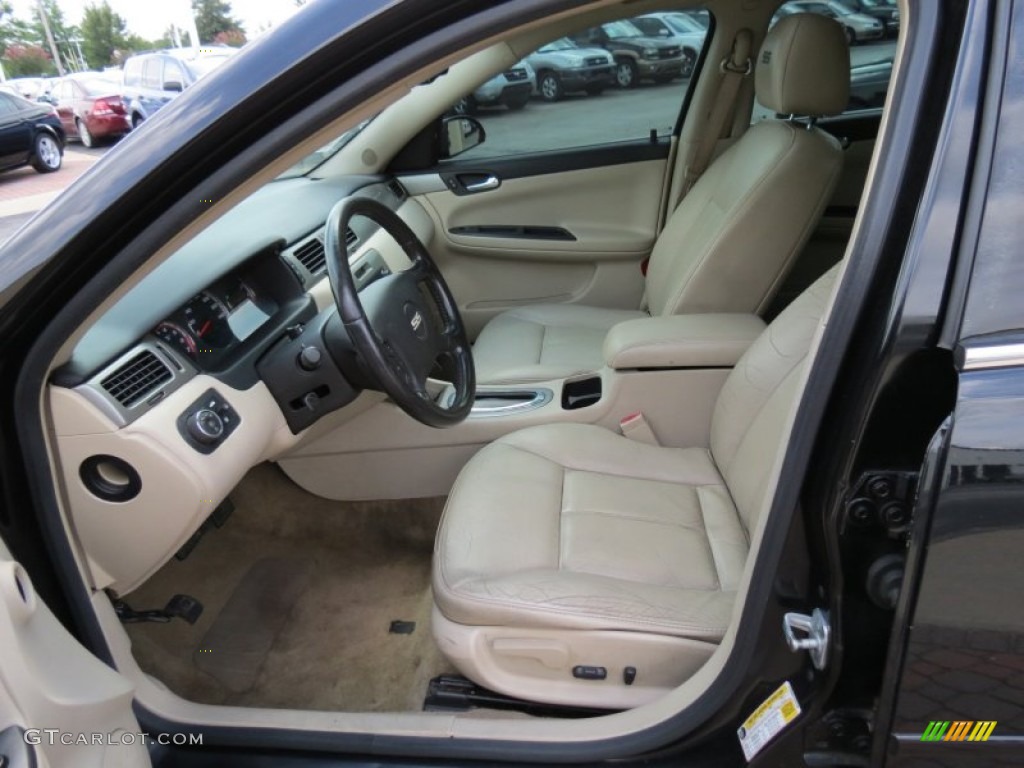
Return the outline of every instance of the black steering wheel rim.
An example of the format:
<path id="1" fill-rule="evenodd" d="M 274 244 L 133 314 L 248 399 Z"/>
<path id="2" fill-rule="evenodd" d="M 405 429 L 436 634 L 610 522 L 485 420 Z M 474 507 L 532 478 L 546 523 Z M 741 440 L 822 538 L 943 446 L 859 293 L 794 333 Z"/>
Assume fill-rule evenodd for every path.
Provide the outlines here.
<path id="1" fill-rule="evenodd" d="M 370 373 L 394 402 L 412 417 L 432 427 L 450 427 L 464 420 L 472 408 L 475 389 L 475 374 L 469 341 L 454 298 L 427 249 L 404 220 L 384 204 L 371 198 L 352 196 L 336 204 L 327 219 L 325 246 L 328 275 L 340 318 L 358 355 Z M 379 278 L 365 288 L 362 297 L 351 269 L 344 234 L 354 216 L 363 216 L 376 223 L 394 238 L 413 264 L 410 269 Z M 426 380 L 440 360 L 449 372 L 455 392 L 447 405 L 439 404 L 427 391 Z"/>

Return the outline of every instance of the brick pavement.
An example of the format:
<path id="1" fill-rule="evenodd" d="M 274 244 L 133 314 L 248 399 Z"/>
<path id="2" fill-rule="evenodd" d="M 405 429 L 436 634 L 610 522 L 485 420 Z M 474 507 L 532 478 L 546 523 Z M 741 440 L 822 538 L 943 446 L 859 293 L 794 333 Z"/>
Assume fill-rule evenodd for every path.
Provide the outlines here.
<path id="1" fill-rule="evenodd" d="M 30 167 L 0 173 L 0 217 L 31 213 L 43 207 L 100 159 L 102 153 L 84 150 L 77 145 L 71 145 L 65 149 L 64 161 L 61 169 L 54 173 L 40 174 Z"/>

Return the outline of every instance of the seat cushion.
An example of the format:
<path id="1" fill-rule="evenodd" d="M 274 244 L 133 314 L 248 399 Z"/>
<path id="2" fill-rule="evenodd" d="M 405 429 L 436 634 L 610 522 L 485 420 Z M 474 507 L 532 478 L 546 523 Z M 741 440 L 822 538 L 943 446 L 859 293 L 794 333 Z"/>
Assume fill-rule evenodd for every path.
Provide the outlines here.
<path id="1" fill-rule="evenodd" d="M 465 625 L 639 631 L 711 641 L 720 641 L 729 621 L 735 592 L 748 551 L 748 538 L 722 480 L 706 450 L 659 447 L 633 441 L 605 429 L 588 425 L 560 424 L 521 430 L 483 448 L 463 471 L 449 499 L 435 547 L 433 586 L 438 609 L 449 620 Z"/>
<path id="2" fill-rule="evenodd" d="M 643 311 L 607 309 L 567 304 L 554 305 L 535 305 L 507 311 L 497 316 L 486 325 L 474 345 L 474 359 L 477 381 L 484 384 L 490 384 L 543 381 L 598 370 L 603 366 L 603 343 L 608 331 L 619 322 L 649 316 Z"/>

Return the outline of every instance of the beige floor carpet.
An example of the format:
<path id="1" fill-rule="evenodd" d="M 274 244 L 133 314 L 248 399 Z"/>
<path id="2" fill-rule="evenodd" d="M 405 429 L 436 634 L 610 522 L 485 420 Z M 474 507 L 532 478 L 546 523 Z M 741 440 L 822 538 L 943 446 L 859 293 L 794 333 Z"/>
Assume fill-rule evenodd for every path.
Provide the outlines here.
<path id="1" fill-rule="evenodd" d="M 453 671 L 434 646 L 430 631 L 430 562 L 433 540 L 444 499 L 347 503 L 324 500 L 297 488 L 277 467 L 267 464 L 253 469 L 231 496 L 237 509 L 224 527 L 210 531 L 185 561 L 173 560 L 126 599 L 136 609 L 160 607 L 175 593 L 189 594 L 203 602 L 205 611 L 194 627 L 178 619 L 168 624 L 126 624 L 139 665 L 182 697 L 203 703 L 341 711 L 407 711 L 420 709 L 429 678 Z M 216 659 L 218 637 L 235 663 L 240 646 L 223 632 L 239 615 L 245 616 L 251 607 L 241 629 L 262 621 L 270 627 L 247 652 L 259 654 L 259 659 L 245 658 L 246 674 L 221 674 Z M 276 612 L 282 604 L 289 616 L 275 623 L 253 597 L 254 582 Z M 265 576 L 268 563 L 294 573 L 277 587 Z M 392 634 L 389 630 L 392 620 L 417 622 L 413 634 Z M 215 623 L 226 606 L 229 622 Z M 212 637 L 213 647 L 202 646 Z"/>

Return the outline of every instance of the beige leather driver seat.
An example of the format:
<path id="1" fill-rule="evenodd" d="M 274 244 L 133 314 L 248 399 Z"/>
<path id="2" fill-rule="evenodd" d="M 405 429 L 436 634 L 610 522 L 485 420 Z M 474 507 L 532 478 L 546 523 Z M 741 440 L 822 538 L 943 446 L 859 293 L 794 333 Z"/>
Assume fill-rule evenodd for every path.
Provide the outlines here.
<path id="1" fill-rule="evenodd" d="M 451 493 L 436 539 L 432 582 L 435 600 L 433 629 L 439 648 L 461 672 L 483 686 L 527 700 L 608 708 L 630 707 L 645 703 L 687 679 L 707 660 L 726 631 L 776 459 L 785 447 L 786 424 L 797 397 L 804 362 L 839 270 L 836 266 L 797 299 L 756 339 L 726 380 L 713 412 L 710 447 L 675 448 L 649 445 L 593 425 L 559 424 L 522 429 L 485 447 L 465 466 Z"/>
<path id="2" fill-rule="evenodd" d="M 740 140 L 712 163 L 670 217 L 652 251 L 646 281 L 647 307 L 651 315 L 715 312 L 762 313 L 818 221 L 839 177 L 843 154 L 838 140 L 818 128 L 783 120 L 763 120 L 746 131 Z M 565 304 L 522 307 L 498 315 L 485 326 L 473 347 L 477 378 L 479 383 L 508 383 L 559 378 L 601 368 L 603 338 L 614 324 L 649 314 L 641 310 L 618 310 Z M 775 112 L 816 117 L 841 113 L 847 105 L 850 73 L 849 54 L 842 28 L 836 21 L 816 14 L 799 14 L 782 19 L 770 31 L 755 62 L 755 91 L 760 104 Z"/>

